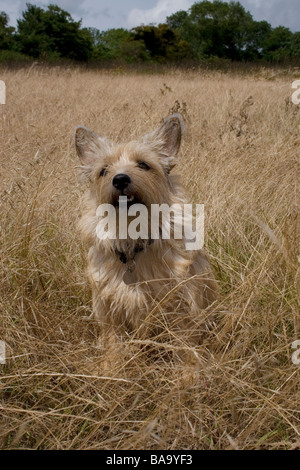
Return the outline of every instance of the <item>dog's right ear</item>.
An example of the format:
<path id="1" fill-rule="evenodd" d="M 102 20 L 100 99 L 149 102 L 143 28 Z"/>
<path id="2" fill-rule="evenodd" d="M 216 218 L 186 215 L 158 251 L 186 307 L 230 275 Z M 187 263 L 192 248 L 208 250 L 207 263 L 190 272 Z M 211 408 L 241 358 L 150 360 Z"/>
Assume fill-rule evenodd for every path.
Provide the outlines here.
<path id="1" fill-rule="evenodd" d="M 80 126 L 76 128 L 75 133 L 75 147 L 80 160 L 82 164 L 86 167 L 92 167 L 94 163 L 102 157 L 109 147 L 109 143 L 107 139 L 101 138 L 97 135 L 88 129 Z"/>

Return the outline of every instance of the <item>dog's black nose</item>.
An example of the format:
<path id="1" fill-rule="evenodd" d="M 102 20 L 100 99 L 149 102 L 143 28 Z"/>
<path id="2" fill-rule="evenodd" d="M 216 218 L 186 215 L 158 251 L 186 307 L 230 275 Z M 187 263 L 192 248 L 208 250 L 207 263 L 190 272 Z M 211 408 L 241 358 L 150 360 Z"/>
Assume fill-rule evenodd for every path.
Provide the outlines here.
<path id="1" fill-rule="evenodd" d="M 128 186 L 131 181 L 130 177 L 127 174 L 121 173 L 114 176 L 112 183 L 115 188 L 119 190 L 123 190 Z"/>

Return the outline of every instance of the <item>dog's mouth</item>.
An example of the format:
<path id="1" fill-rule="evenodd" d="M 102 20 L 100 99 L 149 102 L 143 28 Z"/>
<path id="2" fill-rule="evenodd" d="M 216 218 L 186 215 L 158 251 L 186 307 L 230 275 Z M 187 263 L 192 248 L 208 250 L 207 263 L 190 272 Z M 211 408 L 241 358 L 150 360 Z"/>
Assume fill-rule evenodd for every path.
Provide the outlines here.
<path id="1" fill-rule="evenodd" d="M 131 196 L 124 194 L 120 194 L 113 202 L 113 206 L 116 208 L 123 208 L 127 207 L 128 208 L 133 205 L 136 204 L 141 204 L 145 205 L 145 203 L 139 198 L 134 195 L 129 195 Z"/>

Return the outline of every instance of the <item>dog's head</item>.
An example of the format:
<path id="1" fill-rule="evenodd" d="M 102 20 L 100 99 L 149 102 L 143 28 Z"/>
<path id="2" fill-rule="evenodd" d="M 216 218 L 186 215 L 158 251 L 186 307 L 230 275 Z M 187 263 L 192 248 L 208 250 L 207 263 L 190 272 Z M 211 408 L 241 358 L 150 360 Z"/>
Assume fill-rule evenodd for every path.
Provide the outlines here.
<path id="1" fill-rule="evenodd" d="M 75 146 L 82 165 L 80 167 L 90 181 L 93 194 L 99 204 L 111 204 L 118 206 L 119 196 L 127 196 L 128 206 L 135 203 L 145 204 L 148 208 L 152 204 L 169 203 L 171 187 L 169 173 L 175 165 L 183 131 L 183 122 L 180 114 L 173 114 L 164 120 L 161 126 L 152 133 L 147 134 L 138 141 L 132 141 L 126 144 L 115 144 L 105 138 L 99 136 L 84 127 L 77 127 L 75 134 Z"/>

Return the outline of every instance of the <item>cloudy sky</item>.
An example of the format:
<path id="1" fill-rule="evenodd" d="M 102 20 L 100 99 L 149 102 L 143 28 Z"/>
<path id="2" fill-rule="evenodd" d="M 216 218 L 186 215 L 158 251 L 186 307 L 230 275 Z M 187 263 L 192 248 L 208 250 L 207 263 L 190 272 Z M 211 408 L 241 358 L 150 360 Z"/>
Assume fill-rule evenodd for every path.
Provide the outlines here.
<path id="1" fill-rule="evenodd" d="M 164 22 L 167 16 L 179 10 L 186 10 L 197 0 L 85 0 L 57 0 L 47 1 L 43 0 L 39 1 L 31 0 L 0 0 L 0 11 L 5 11 L 10 16 L 10 24 L 16 26 L 16 20 L 26 8 L 26 2 L 45 7 L 50 3 L 56 4 L 70 13 L 75 20 L 82 19 L 83 26 L 91 26 L 103 30 L 120 27 L 127 28 L 131 28 L 138 25 L 144 24 Z M 245 8 L 251 12 L 255 20 L 267 20 L 274 27 L 281 25 L 287 26 L 293 31 L 300 31 L 300 0 L 240 0 L 240 2 Z"/>

